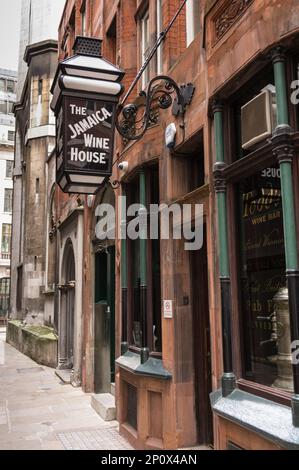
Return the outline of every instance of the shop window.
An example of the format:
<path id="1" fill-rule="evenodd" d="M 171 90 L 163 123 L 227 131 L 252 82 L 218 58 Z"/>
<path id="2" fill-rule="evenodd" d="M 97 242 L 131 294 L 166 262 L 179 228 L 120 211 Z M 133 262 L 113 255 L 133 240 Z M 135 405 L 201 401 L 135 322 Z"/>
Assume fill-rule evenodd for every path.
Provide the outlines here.
<path id="1" fill-rule="evenodd" d="M 160 247 L 159 240 L 151 240 L 148 236 L 147 243 L 147 257 L 146 261 L 147 269 L 147 298 L 146 302 L 147 306 L 146 325 L 147 334 L 146 343 L 151 352 L 158 353 L 162 352 L 161 316 Z M 140 273 L 141 256 L 140 251 L 140 240 L 128 240 L 129 262 L 128 273 L 129 283 L 128 288 L 129 292 L 130 304 L 129 312 L 130 324 L 129 328 L 130 334 L 130 342 L 132 346 L 138 348 L 142 347 L 143 321 L 141 313 L 142 311 L 141 305 L 142 299 Z M 153 166 L 145 170 L 146 176 L 147 209 L 152 204 L 159 204 L 159 181 L 158 166 Z M 139 203 L 139 176 L 138 176 L 129 183 L 127 188 L 128 204 Z M 150 213 L 147 217 L 150 218 Z"/>
<path id="2" fill-rule="evenodd" d="M 7 189 L 7 187 L 4 191 L 4 212 L 12 212 L 12 202 L 13 190 L 11 189 Z"/>
<path id="3" fill-rule="evenodd" d="M 192 43 L 195 38 L 195 37 L 200 30 L 200 1 L 198 0 L 188 0 L 186 4 L 186 43 L 187 47 Z"/>
<path id="4" fill-rule="evenodd" d="M 279 168 L 275 166 L 259 171 L 253 175 L 240 180 L 236 187 L 235 198 L 238 209 L 236 225 L 238 229 L 240 267 L 239 272 L 239 281 L 241 297 L 241 307 L 244 333 L 245 377 L 249 380 L 273 387 L 291 390 L 293 386 L 291 360 L 286 359 L 289 353 L 290 344 L 287 340 L 290 334 L 289 316 L 287 302 L 284 316 L 278 318 L 276 304 L 278 297 L 286 286 L 285 269 L 285 257 L 280 172 Z M 285 348 L 284 357 L 280 355 Z"/>
<path id="5" fill-rule="evenodd" d="M 293 383 L 290 344 L 290 320 L 286 274 L 285 247 L 283 221 L 281 181 L 280 169 L 269 141 L 277 124 L 276 109 L 276 94 L 272 64 L 269 64 L 238 90 L 233 90 L 231 100 L 224 108 L 224 132 L 227 174 L 234 168 L 234 175 L 228 176 L 227 185 L 228 229 L 230 252 L 232 306 L 233 316 L 239 320 L 239 328 L 234 321 L 232 329 L 234 348 L 241 348 L 240 358 L 236 359 L 234 367 L 239 363 L 240 367 L 237 371 L 251 389 L 255 389 L 254 383 L 258 383 L 273 399 L 278 394 L 274 390 L 292 391 Z M 251 158 L 254 154 L 256 159 Z"/>

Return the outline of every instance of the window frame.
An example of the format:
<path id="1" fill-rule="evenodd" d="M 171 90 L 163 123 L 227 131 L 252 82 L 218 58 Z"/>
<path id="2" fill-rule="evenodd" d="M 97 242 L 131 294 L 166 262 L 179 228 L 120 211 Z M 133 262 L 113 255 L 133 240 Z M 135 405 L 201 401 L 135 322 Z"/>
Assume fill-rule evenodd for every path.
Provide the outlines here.
<path id="1" fill-rule="evenodd" d="M 244 328 L 242 306 L 240 295 L 240 277 L 239 273 L 240 259 L 237 230 L 236 203 L 234 195 L 235 189 L 239 181 L 267 167 L 275 166 L 277 162 L 273 154 L 271 142 L 263 142 L 241 159 L 233 159 L 236 152 L 235 141 L 233 137 L 235 133 L 235 126 L 233 104 L 240 91 L 231 89 L 224 103 L 223 116 L 224 145 L 227 165 L 224 171 L 226 180 L 227 198 L 227 212 L 229 231 L 228 236 L 229 250 L 231 254 L 230 259 L 231 285 L 232 313 L 232 344 L 234 371 L 237 377 L 237 384 L 240 389 L 283 405 L 290 406 L 291 402 L 292 392 L 254 382 L 245 377 Z M 287 85 L 289 86 L 293 77 L 293 59 L 288 56 L 286 64 L 287 76 Z M 241 91 L 249 92 L 252 76 L 248 70 L 245 78 L 242 82 Z M 293 183 L 299 177 L 299 159 L 294 157 L 293 166 Z M 289 103 L 289 114 L 291 127 L 299 123 L 296 114 Z M 294 183 L 295 201 L 295 207 L 298 211 L 299 199 L 299 190 Z M 262 72 L 270 67 L 271 62 L 258 72 Z M 299 229 L 297 223 L 297 238 L 299 247 Z"/>
<path id="2" fill-rule="evenodd" d="M 3 212 L 6 213 L 12 213 L 13 205 L 13 189 L 9 188 L 4 188 L 4 203 Z M 8 201 L 9 201 L 9 208 L 7 208 Z M 9 197 L 6 195 L 9 194 Z M 11 210 L 8 210 L 9 209 Z"/>
<path id="3" fill-rule="evenodd" d="M 188 0 L 186 4 L 186 47 L 188 48 L 196 38 L 200 31 L 200 23 L 201 15 L 200 4 L 199 0 Z"/>
<path id="4" fill-rule="evenodd" d="M 162 311 L 161 307 L 162 297 L 161 270 L 160 237 L 157 241 L 159 245 L 160 282 L 160 307 L 159 311 L 160 317 L 160 331 L 161 351 L 153 351 L 153 331 L 154 315 L 153 310 L 154 306 L 152 301 L 153 283 L 152 258 L 152 244 L 150 239 L 147 239 L 147 277 L 146 304 L 147 308 L 146 313 L 146 329 L 147 335 L 146 340 L 146 344 L 150 351 L 150 357 L 162 358 L 162 353 L 163 349 L 162 342 Z M 133 273 L 135 260 L 133 258 L 133 251 L 132 240 L 127 239 L 127 259 L 131 261 L 128 262 L 128 294 L 127 301 L 128 323 L 127 327 L 129 350 L 136 353 L 140 353 L 141 347 L 134 345 L 133 338 L 134 304 L 134 290 Z M 127 197 L 127 207 L 132 203 L 139 203 L 132 199 L 132 193 L 131 189 L 133 184 L 139 187 L 138 180 L 139 176 L 139 172 L 135 172 L 131 179 L 125 184 L 125 193 Z M 158 174 L 158 185 L 159 183 L 159 177 L 158 162 L 154 162 L 154 163 L 143 168 L 146 174 L 146 191 L 147 201 L 150 201 L 150 181 L 151 173 L 153 172 L 152 167 L 155 166 Z M 141 329 L 142 327 L 142 317 L 141 320 Z M 139 242 L 139 239 L 133 242 Z M 136 192 L 136 186 L 134 190 Z"/>
<path id="5" fill-rule="evenodd" d="M 140 19 L 140 50 L 141 66 L 143 65 L 147 57 L 150 50 L 150 11 L 148 6 Z M 150 63 L 145 70 L 142 76 L 141 81 L 142 90 L 144 90 L 148 84 L 150 80 Z M 145 35 L 149 36 L 147 37 L 148 43 L 146 43 Z M 145 25 L 148 25 L 146 30 Z"/>
<path id="6" fill-rule="evenodd" d="M 12 160 L 6 160 L 5 178 L 8 179 L 13 179 L 14 163 L 14 161 Z"/>
<path id="7" fill-rule="evenodd" d="M 1 241 L 1 254 L 10 255 L 11 251 L 11 246 L 12 228 L 12 224 L 10 223 L 4 223 L 2 224 Z M 8 244 L 8 249 L 7 251 L 3 249 L 4 236 L 6 237 L 6 241 Z M 9 227 L 8 232 L 5 232 L 4 229 L 5 227 Z"/>

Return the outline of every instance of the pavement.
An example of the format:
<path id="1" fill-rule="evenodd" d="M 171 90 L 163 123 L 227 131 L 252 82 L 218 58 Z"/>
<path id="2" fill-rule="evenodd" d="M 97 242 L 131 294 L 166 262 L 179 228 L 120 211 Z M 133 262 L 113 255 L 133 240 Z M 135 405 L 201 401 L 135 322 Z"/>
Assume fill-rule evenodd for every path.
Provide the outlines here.
<path id="1" fill-rule="evenodd" d="M 5 342 L 5 328 L 0 328 L 0 450 L 126 450 L 132 449 L 128 442 L 118 434 L 118 421 L 104 422 L 91 407 L 91 395 L 85 393 L 79 388 L 74 388 L 61 382 L 52 369 L 38 364 Z"/>

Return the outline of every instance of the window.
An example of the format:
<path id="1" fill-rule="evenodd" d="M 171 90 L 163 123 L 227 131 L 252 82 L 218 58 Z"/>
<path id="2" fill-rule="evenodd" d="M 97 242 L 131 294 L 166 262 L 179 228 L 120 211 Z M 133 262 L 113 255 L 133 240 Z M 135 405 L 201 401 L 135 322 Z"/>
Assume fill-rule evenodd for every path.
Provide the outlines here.
<path id="1" fill-rule="evenodd" d="M 276 317 L 275 298 L 286 285 L 284 241 L 280 176 L 280 170 L 277 166 L 267 168 L 241 180 L 237 185 L 235 194 L 237 211 L 237 220 L 240 264 L 239 279 L 241 298 L 241 307 L 245 340 L 245 377 L 249 380 L 273 387 L 292 389 L 292 375 L 291 364 L 285 364 L 283 378 L 280 376 L 279 369 L 278 349 L 281 343 L 289 334 L 288 310 L 282 324 L 282 319 Z"/>
<path id="2" fill-rule="evenodd" d="M 3 224 L 2 227 L 2 233 L 1 248 L 1 252 L 5 254 L 9 254 L 10 253 L 11 239 L 11 224 Z"/>
<path id="3" fill-rule="evenodd" d="M 15 82 L 12 80 L 7 80 L 7 92 L 11 93 L 15 93 Z"/>
<path id="4" fill-rule="evenodd" d="M 200 29 L 200 1 L 198 0 L 188 0 L 186 4 L 186 43 L 187 47 L 192 43 Z"/>
<path id="5" fill-rule="evenodd" d="M 127 240 L 128 246 L 128 276 L 129 282 L 128 289 L 129 307 L 128 311 L 130 312 L 129 327 L 130 334 L 129 341 L 131 345 L 138 348 L 142 347 L 143 337 L 146 330 L 146 338 L 144 342 L 152 353 L 160 353 L 162 349 L 161 318 L 161 302 L 160 259 L 160 244 L 159 240 L 152 240 L 148 238 L 146 242 L 147 246 L 146 250 L 147 282 L 145 303 L 147 307 L 146 316 L 146 325 L 143 324 L 142 311 L 142 295 L 143 295 L 141 283 L 141 257 L 140 240 Z M 159 204 L 159 182 L 158 165 L 145 169 L 146 176 L 147 209 L 152 204 Z M 128 204 L 139 203 L 139 176 L 128 184 L 127 191 Z"/>
<path id="6" fill-rule="evenodd" d="M 7 102 L 3 100 L 0 100 L 0 113 L 7 114 Z"/>
<path id="7" fill-rule="evenodd" d="M 82 36 L 85 36 L 86 34 L 86 6 L 85 2 L 84 2 L 81 9 L 81 32 Z"/>
<path id="8" fill-rule="evenodd" d="M 15 132 L 13 131 L 8 131 L 8 140 L 12 142 L 14 142 L 15 138 Z"/>
<path id="9" fill-rule="evenodd" d="M 141 62 L 143 65 L 148 56 L 150 49 L 150 38 L 149 15 L 149 11 L 147 11 L 141 20 Z M 142 76 L 142 89 L 146 88 L 150 78 L 150 72 L 149 65 L 144 72 Z"/>
<path id="10" fill-rule="evenodd" d="M 5 79 L 2 79 L 1 77 L 0 82 L 0 90 L 1 92 L 5 92 Z"/>
<path id="11" fill-rule="evenodd" d="M 117 64 L 117 46 L 116 35 L 117 21 L 117 17 L 115 16 L 107 32 L 107 55 L 108 61 L 109 59 L 112 64 Z"/>
<path id="12" fill-rule="evenodd" d="M 10 178 L 10 180 L 13 176 L 13 170 L 14 162 L 9 160 L 7 160 L 6 163 L 6 178 Z"/>
<path id="13" fill-rule="evenodd" d="M 39 79 L 38 84 L 38 95 L 41 96 L 43 91 L 43 80 L 41 79 Z"/>
<path id="14" fill-rule="evenodd" d="M 4 191 L 4 212 L 12 212 L 12 200 L 13 190 L 11 189 L 7 189 L 7 187 Z"/>
<path id="15" fill-rule="evenodd" d="M 13 109 L 14 103 L 12 102 L 8 102 L 8 110 L 7 108 L 8 114 L 13 114 Z"/>
<path id="16" fill-rule="evenodd" d="M 290 344 L 290 320 L 286 279 L 285 242 L 284 238 L 281 181 L 280 169 L 275 158 L 269 139 L 276 125 L 276 94 L 272 64 L 254 75 L 254 79 L 234 93 L 233 100 L 228 106 L 224 114 L 227 118 L 223 128 L 227 131 L 227 146 L 230 150 L 228 160 L 228 172 L 232 162 L 236 171 L 227 186 L 228 205 L 229 233 L 231 238 L 232 300 L 233 310 L 239 315 L 242 373 L 242 378 L 269 388 L 269 393 L 272 397 L 275 389 L 291 391 L 293 387 L 292 365 L 289 352 Z M 260 99 L 265 92 L 270 98 L 267 106 Z M 267 121 L 271 124 L 266 134 L 262 131 Z M 257 157 L 255 162 L 250 158 L 253 154 Z M 257 138 L 247 140 L 249 135 Z M 244 112 L 248 105 L 250 112 Z M 285 295 L 285 303 L 281 300 Z"/>
<path id="17" fill-rule="evenodd" d="M 156 0 L 156 23 L 157 39 L 163 31 L 163 25 L 162 4 L 162 0 Z M 162 74 L 163 70 L 163 42 L 162 42 L 157 52 L 157 74 Z"/>

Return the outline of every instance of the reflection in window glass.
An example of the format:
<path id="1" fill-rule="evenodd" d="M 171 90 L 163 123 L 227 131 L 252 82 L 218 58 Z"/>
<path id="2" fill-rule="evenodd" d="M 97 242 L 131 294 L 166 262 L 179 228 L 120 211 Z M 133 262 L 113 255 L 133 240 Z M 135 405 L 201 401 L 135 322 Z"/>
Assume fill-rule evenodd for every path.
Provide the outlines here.
<path id="1" fill-rule="evenodd" d="M 286 292 L 285 261 L 280 174 L 279 168 L 273 167 L 264 170 L 252 176 L 242 180 L 239 184 L 236 193 L 238 209 L 238 219 L 240 250 L 240 286 L 245 338 L 245 371 L 247 379 L 269 386 L 291 390 L 293 386 L 289 336 L 290 332 L 288 302 L 278 308 L 277 297 Z M 278 309 L 284 309 L 284 315 L 278 317 Z"/>

